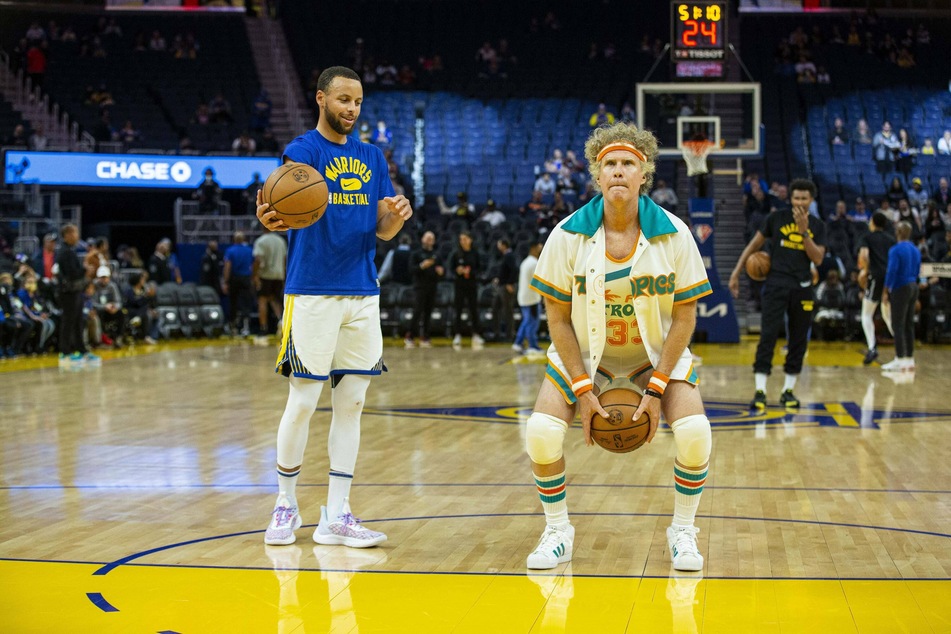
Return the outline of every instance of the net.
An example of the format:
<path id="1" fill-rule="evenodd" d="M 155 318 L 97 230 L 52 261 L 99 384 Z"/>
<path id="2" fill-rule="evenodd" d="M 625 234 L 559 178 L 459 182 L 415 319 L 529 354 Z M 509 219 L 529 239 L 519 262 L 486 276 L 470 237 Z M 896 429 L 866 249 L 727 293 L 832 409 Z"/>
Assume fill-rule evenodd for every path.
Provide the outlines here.
<path id="1" fill-rule="evenodd" d="M 694 141 L 683 141 L 682 151 L 684 160 L 687 166 L 687 176 L 693 176 L 707 174 L 709 170 L 707 164 L 707 157 L 714 147 L 715 143 L 708 140 L 698 140 Z"/>

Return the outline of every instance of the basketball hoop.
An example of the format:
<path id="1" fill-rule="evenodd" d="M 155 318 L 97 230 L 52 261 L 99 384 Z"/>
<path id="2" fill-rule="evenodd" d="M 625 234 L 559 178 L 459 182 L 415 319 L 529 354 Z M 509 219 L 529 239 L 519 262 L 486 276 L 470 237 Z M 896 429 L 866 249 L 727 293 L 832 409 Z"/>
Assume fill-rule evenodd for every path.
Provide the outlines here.
<path id="1" fill-rule="evenodd" d="M 707 140 L 689 140 L 682 142 L 682 150 L 683 158 L 687 166 L 687 177 L 707 174 L 709 172 L 706 160 L 708 155 L 716 145 L 714 142 Z"/>

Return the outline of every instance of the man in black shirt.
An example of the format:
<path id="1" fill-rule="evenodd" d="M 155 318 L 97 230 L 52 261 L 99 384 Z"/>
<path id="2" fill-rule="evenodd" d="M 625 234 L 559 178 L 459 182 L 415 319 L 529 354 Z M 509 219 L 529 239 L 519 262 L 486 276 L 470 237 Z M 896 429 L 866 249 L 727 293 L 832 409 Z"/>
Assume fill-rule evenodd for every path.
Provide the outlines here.
<path id="1" fill-rule="evenodd" d="M 155 251 L 149 260 L 147 266 L 150 280 L 159 285 L 172 281 L 173 277 L 171 267 L 169 262 L 170 244 L 164 239 L 155 246 Z"/>
<path id="2" fill-rule="evenodd" d="M 515 292 L 519 276 L 519 268 L 513 251 L 508 240 L 503 238 L 497 241 L 497 248 L 501 254 L 501 260 L 497 278 L 495 278 L 496 304 L 496 341 L 507 341 L 513 339 L 515 330 L 513 317 Z M 503 333 L 503 323 L 505 328 Z"/>
<path id="3" fill-rule="evenodd" d="M 816 186 L 810 181 L 801 179 L 791 182 L 791 209 L 778 209 L 768 216 L 742 253 L 730 277 L 729 287 L 734 297 L 739 297 L 739 277 L 749 256 L 759 251 L 766 241 L 770 241 L 771 266 L 763 287 L 761 333 L 754 364 L 755 394 L 750 405 L 751 409 L 766 410 L 766 383 L 771 370 L 774 348 L 785 318 L 788 322 L 787 333 L 788 352 L 784 366 L 785 381 L 780 403 L 791 409 L 799 408 L 799 402 L 793 392 L 805 356 L 814 307 L 814 296 L 810 264 L 820 265 L 825 255 L 825 225 L 808 211 L 816 195 Z"/>
<path id="4" fill-rule="evenodd" d="M 453 347 L 457 348 L 461 346 L 462 314 L 464 308 L 468 310 L 470 322 L 472 327 L 472 348 L 481 348 L 484 342 L 479 321 L 478 290 L 478 284 L 482 269 L 479 254 L 473 247 L 473 240 L 471 234 L 467 231 L 462 231 L 458 237 L 459 248 L 452 254 L 449 264 L 449 269 L 455 274 L 454 329 Z"/>
<path id="5" fill-rule="evenodd" d="M 882 212 L 876 212 L 869 222 L 869 231 L 859 239 L 858 259 L 861 276 L 866 278 L 865 293 L 862 304 L 862 325 L 868 348 L 862 364 L 869 365 L 878 357 L 873 317 L 882 297 L 889 249 L 896 243 L 895 237 L 886 231 L 888 219 Z"/>
<path id="6" fill-rule="evenodd" d="M 435 234 L 431 231 L 426 231 L 421 238 L 421 248 L 412 253 L 408 269 L 413 273 L 416 290 L 416 303 L 413 320 L 415 333 L 411 332 L 406 336 L 405 344 L 407 348 L 414 347 L 413 336 L 418 332 L 421 347 L 431 347 L 429 334 L 431 316 L 435 303 L 438 283 L 445 273 L 445 269 L 439 262 L 434 250 L 435 240 Z"/>
<path id="7" fill-rule="evenodd" d="M 212 240 L 207 243 L 205 254 L 202 259 L 201 266 L 200 285 L 208 286 L 214 289 L 217 294 L 221 292 L 220 284 L 222 273 L 222 264 L 217 241 Z"/>
<path id="8" fill-rule="evenodd" d="M 68 359 L 74 363 L 81 363 L 86 350 L 83 340 L 83 306 L 85 298 L 85 290 L 88 284 L 84 266 L 74 249 L 79 240 L 79 231 L 75 225 L 70 224 L 61 228 L 62 244 L 57 251 L 55 259 L 59 286 L 59 301 L 62 312 L 59 338 L 61 359 Z"/>

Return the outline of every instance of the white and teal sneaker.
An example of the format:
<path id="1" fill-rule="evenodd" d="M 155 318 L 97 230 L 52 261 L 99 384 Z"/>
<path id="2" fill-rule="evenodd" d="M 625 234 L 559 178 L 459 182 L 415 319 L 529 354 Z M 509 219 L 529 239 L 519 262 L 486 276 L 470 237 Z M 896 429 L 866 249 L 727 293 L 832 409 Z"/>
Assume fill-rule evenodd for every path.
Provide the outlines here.
<path id="1" fill-rule="evenodd" d="M 573 541 L 575 530 L 573 526 L 569 524 L 565 527 L 559 527 L 547 525 L 535 549 L 527 558 L 527 569 L 554 569 L 558 564 L 570 562 L 572 557 Z"/>
<path id="2" fill-rule="evenodd" d="M 698 549 L 696 535 L 700 530 L 694 526 L 687 526 L 671 525 L 666 532 L 669 547 L 674 569 L 684 571 L 702 571 L 704 560 Z"/>

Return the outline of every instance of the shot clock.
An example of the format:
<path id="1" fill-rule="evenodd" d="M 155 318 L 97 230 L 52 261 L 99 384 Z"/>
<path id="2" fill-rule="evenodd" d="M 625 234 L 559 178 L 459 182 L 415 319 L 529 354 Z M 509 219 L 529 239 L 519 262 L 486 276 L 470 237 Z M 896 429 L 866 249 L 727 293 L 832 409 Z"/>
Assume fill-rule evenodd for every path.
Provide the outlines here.
<path id="1" fill-rule="evenodd" d="M 671 4 L 671 60 L 677 67 L 677 76 L 717 77 L 722 76 L 727 47 L 727 25 L 728 3 L 724 1 L 698 1 L 688 2 L 673 0 Z"/>

